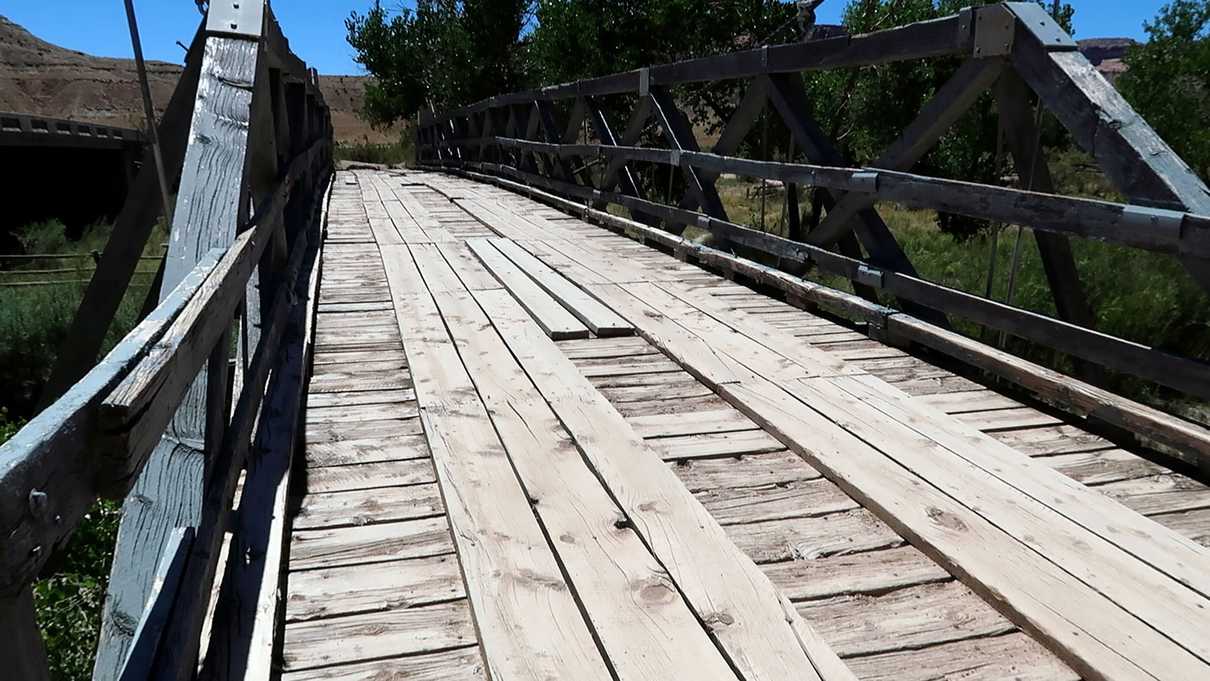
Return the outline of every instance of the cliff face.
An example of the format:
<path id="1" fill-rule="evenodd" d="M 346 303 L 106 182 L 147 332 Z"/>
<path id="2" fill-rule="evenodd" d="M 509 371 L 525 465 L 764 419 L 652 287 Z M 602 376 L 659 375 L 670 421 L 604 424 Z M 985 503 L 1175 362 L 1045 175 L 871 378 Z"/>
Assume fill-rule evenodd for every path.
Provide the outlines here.
<path id="1" fill-rule="evenodd" d="M 97 57 L 51 44 L 38 38 L 22 27 L 0 15 L 0 110 L 34 114 L 134 128 L 143 127 L 142 101 L 133 60 Z M 366 76 L 320 76 L 320 86 L 331 110 L 337 141 L 381 141 L 395 140 L 398 133 L 372 130 L 359 116 Z M 171 96 L 182 69 L 180 64 L 152 61 L 147 64 L 153 100 L 161 112 Z"/>

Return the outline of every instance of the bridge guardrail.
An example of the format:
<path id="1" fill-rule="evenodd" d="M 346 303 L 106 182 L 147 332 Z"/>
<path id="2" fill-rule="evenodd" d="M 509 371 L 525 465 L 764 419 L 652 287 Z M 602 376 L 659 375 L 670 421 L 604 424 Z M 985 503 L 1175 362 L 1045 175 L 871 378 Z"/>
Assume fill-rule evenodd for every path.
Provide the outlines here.
<path id="1" fill-rule="evenodd" d="M 498 178 L 570 201 L 580 212 L 608 223 L 607 205 L 624 207 L 639 225 L 678 235 L 690 224 L 710 233 L 716 253 L 733 252 L 798 276 L 812 269 L 849 280 L 857 293 L 877 308 L 887 296 L 899 302 L 895 314 L 948 334 L 950 315 L 1060 351 L 1080 362 L 1144 379 L 1202 399 L 1210 399 L 1210 364 L 1096 331 L 1068 240 L 1072 236 L 1102 240 L 1177 257 L 1197 283 L 1210 290 L 1210 190 L 1096 71 L 1065 32 L 1034 2 L 1012 2 L 969 8 L 953 16 L 870 33 L 745 50 L 493 97 L 449 112 L 421 112 L 416 143 L 421 164 Z M 1058 319 L 921 278 L 874 206 L 878 199 L 1033 228 L 1058 314 Z M 802 72 L 935 58 L 961 58 L 961 65 L 888 149 L 867 167 L 854 167 L 811 117 Z M 913 174 L 910 170 L 989 89 L 994 93 L 1008 150 L 1027 190 Z M 1115 203 L 1056 194 L 1042 154 L 1031 98 L 1035 95 L 1092 157 L 1129 203 Z M 722 172 L 780 181 L 786 188 L 788 235 L 784 238 L 731 221 L 714 185 Z M 700 150 L 689 117 L 678 108 L 672 87 L 715 81 L 747 81 L 747 86 L 712 150 Z M 809 163 L 776 162 L 737 157 L 742 141 L 768 106 L 778 115 Z M 1210 440 L 1185 435 L 1206 430 L 1157 412 L 1146 419 L 1168 423 L 1153 429 L 1162 444 L 1194 449 L 1178 455 L 1210 465 Z M 870 331 L 892 341 L 921 343 L 969 362 L 972 356 L 966 345 L 923 338 L 916 326 L 875 322 Z M 655 165 L 679 174 L 686 191 L 666 202 L 646 195 L 643 173 Z M 799 187 L 817 188 L 827 213 L 813 228 L 800 220 Z M 610 96 L 636 102 L 624 132 L 615 134 L 603 112 Z M 984 360 L 982 366 L 1038 394 L 1037 371 L 1006 371 L 1003 362 Z M 648 126 L 660 131 L 662 146 L 637 146 Z M 1134 431 L 1139 419 L 1110 415 L 1107 423 Z M 1052 402 L 1064 392 L 1056 387 L 1039 396 Z M 897 339 L 885 335 L 896 328 L 904 335 Z"/>
<path id="2" fill-rule="evenodd" d="M 268 537 L 253 536 L 265 516 L 282 515 L 252 469 L 279 471 L 277 485 L 285 477 L 300 407 L 321 230 L 319 216 L 331 178 L 332 128 L 316 75 L 290 52 L 267 3 L 233 3 L 219 22 L 214 1 L 188 61 L 173 102 L 189 101 L 189 127 L 180 127 L 182 111 L 164 119 L 181 150 L 172 166 L 181 180 L 159 304 L 114 349 L 0 449 L 0 628 L 12 634 L 0 640 L 0 656 L 15 679 L 47 679 L 49 674 L 32 609 L 30 586 L 98 498 L 126 499 L 94 679 L 190 679 L 197 675 L 204 617 L 213 591 L 219 594 L 204 674 L 209 678 L 243 677 L 243 669 L 268 663 L 263 653 L 231 642 L 227 634 L 251 628 L 258 600 L 247 598 L 246 582 L 276 598 L 275 574 L 255 562 Z M 119 272 L 110 248 L 127 250 L 120 258 L 137 262 L 159 203 L 153 191 L 132 194 L 125 214 L 142 216 L 118 225 L 92 283 L 124 291 L 134 270 Z M 235 533 L 222 584 L 215 584 L 226 533 Z M 249 492 L 233 512 L 238 480 L 247 468 Z M 82 305 L 80 318 L 97 313 Z M 141 243 L 118 243 L 142 235 Z M 106 329 L 109 318 L 92 324 Z"/>

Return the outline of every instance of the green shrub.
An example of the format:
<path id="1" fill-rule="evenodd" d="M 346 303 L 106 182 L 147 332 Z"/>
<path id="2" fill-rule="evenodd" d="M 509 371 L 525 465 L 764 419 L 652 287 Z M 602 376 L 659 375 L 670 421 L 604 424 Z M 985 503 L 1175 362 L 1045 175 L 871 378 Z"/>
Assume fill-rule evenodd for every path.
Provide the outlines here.
<path id="1" fill-rule="evenodd" d="M 101 615 L 120 516 L 120 505 L 115 502 L 101 501 L 94 506 L 77 528 L 66 550 L 54 559 L 54 574 L 38 580 L 34 586 L 34 602 L 53 677 L 57 681 L 86 681 L 90 679 L 99 636 Z"/>
<path id="2" fill-rule="evenodd" d="M 36 614 L 45 641 L 53 678 L 57 681 L 84 681 L 90 678 L 121 505 L 103 501 L 96 504 L 77 527 L 67 547 L 53 557 L 45 575 L 33 584 Z M 0 400 L 0 443 L 7 441 L 33 412 L 34 401 L 53 364 L 83 294 L 84 283 L 52 286 L 0 287 Z M 67 238 L 62 224 L 53 221 L 29 226 L 17 234 L 27 252 L 54 254 L 83 254 L 102 250 L 111 230 L 103 225 L 86 229 L 78 241 Z M 102 347 L 105 353 L 135 326 L 156 264 L 144 260 L 120 307 Z M 89 278 L 91 259 L 85 259 L 21 261 L 5 271 L 4 281 Z M 146 255 L 159 255 L 166 233 L 162 226 L 152 233 Z M 21 271 L 78 268 L 78 273 L 21 275 Z"/>
<path id="3" fill-rule="evenodd" d="M 397 142 L 391 143 L 373 143 L 366 140 L 351 143 L 347 142 L 337 143 L 334 149 L 333 157 L 338 160 L 390 165 L 410 164 L 415 161 L 415 155 L 414 128 L 410 125 L 406 125 Z"/>

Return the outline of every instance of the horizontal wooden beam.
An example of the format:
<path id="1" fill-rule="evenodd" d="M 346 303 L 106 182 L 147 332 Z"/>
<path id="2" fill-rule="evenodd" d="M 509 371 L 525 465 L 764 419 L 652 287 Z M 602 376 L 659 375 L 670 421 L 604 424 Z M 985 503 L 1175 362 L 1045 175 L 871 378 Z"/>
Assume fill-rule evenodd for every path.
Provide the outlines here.
<path id="1" fill-rule="evenodd" d="M 554 193 L 491 174 L 455 169 L 451 172 L 523 194 L 555 208 L 593 222 L 624 235 L 645 240 L 706 265 L 736 273 L 755 282 L 783 292 L 788 300 L 810 302 L 843 317 L 867 325 L 871 335 L 901 343 L 917 343 L 1014 383 L 1044 401 L 1079 415 L 1133 433 L 1148 444 L 1160 444 L 1172 449 L 1166 453 L 1187 462 L 1210 467 L 1210 429 L 1112 393 L 907 315 L 898 311 L 764 265 L 601 210 L 590 208 Z"/>
<path id="2" fill-rule="evenodd" d="M 496 137 L 497 145 L 556 155 L 599 156 L 668 165 L 691 166 L 716 174 L 724 172 L 867 195 L 873 199 L 894 201 L 912 208 L 924 208 L 1031 227 L 1043 231 L 1108 241 L 1162 253 L 1210 259 L 1210 216 L 1150 207 L 1023 190 L 875 168 L 843 168 L 821 165 L 758 161 L 706 153 L 640 147 L 591 144 L 564 145 Z"/>
<path id="3" fill-rule="evenodd" d="M 1194 396 L 1210 399 L 1210 365 L 1029 311 L 894 271 L 872 268 L 861 261 L 812 245 L 798 242 L 697 213 L 625 195 L 588 189 L 500 165 L 467 163 L 454 164 L 503 175 L 587 201 L 604 201 L 652 214 L 663 219 L 697 225 L 732 243 L 779 258 L 784 263 L 801 267 L 816 266 L 822 271 L 873 286 L 894 296 L 949 314 L 955 314 L 985 326 L 1029 340 L 1122 373 L 1142 378 Z"/>
<path id="4" fill-rule="evenodd" d="M 972 42 L 970 19 L 964 15 L 951 16 L 865 34 L 763 47 L 688 60 L 489 98 L 461 108 L 442 113 L 421 115 L 421 125 L 520 103 L 638 92 L 643 79 L 651 86 L 669 86 L 708 81 L 746 78 L 763 74 L 867 66 L 910 60 L 962 54 L 970 50 Z"/>
<path id="5" fill-rule="evenodd" d="M 101 402 L 165 333 L 216 269 L 224 251 L 216 249 L 209 252 L 148 317 L 132 330 L 98 365 L 0 447 L 0 538 L 0 595 L 12 593 L 34 579 L 54 551 L 65 543 L 80 520 L 101 493 L 97 478 L 103 463 L 96 457 L 86 455 L 96 449 L 98 437 L 97 411 Z"/>

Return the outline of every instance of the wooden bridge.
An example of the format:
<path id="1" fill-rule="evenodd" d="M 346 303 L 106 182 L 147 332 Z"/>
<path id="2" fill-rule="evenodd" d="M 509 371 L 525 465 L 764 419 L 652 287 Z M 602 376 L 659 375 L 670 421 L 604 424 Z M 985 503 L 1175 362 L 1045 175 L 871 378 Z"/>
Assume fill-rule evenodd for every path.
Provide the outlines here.
<path id="1" fill-rule="evenodd" d="M 1190 680 L 1210 677 L 1210 430 L 1023 360 L 950 330 L 959 317 L 1046 345 L 1101 369 L 1130 373 L 1204 399 L 1207 365 L 928 282 L 916 275 L 874 209 L 878 198 L 1032 226 L 1057 285 L 1073 274 L 1066 237 L 1098 238 L 1171 254 L 1205 280 L 1209 192 L 1030 3 L 997 5 L 885 32 L 742 52 L 496 98 L 459 111 L 426 116 L 419 130 L 420 168 L 330 170 L 330 127 L 313 75 L 292 56 L 266 6 L 211 7 L 181 86 L 161 136 L 181 183 L 160 305 L 90 372 L 105 326 L 95 314 L 121 292 L 129 239 L 110 245 L 58 376 L 67 377 L 65 394 L 0 450 L 0 650 L 14 679 L 47 678 L 28 588 L 97 497 L 126 499 L 94 679 L 584 680 Z M 1029 140 L 1033 115 L 1025 87 L 1058 115 L 1131 200 L 1118 204 L 908 174 L 912 165 L 978 95 L 995 86 L 1007 127 Z M 881 165 L 850 169 L 804 113 L 798 71 L 948 56 L 967 60 Z M 730 222 L 713 186 L 719 172 L 734 172 L 826 189 L 827 218 L 785 239 Z M 669 86 L 722 78 L 751 79 L 734 121 L 710 153 L 701 152 Z M 731 155 L 767 99 L 788 123 L 808 163 L 752 161 Z M 122 229 L 136 236 L 154 216 L 154 179 L 141 176 Z M 658 165 L 673 166 L 684 195 L 663 204 L 643 194 Z M 639 103 L 622 138 L 612 135 L 601 99 L 621 95 Z M 1018 166 L 1033 168 L 1035 189 L 1050 189 L 1036 146 L 1020 144 Z M 810 268 L 851 278 L 858 296 L 801 278 Z M 668 146 L 635 147 L 650 118 Z M 1083 298 L 1057 287 L 1064 315 L 1078 316 Z M 709 246 L 684 238 L 686 224 L 711 233 Z"/>
<path id="2" fill-rule="evenodd" d="M 6 190 L 6 209 L 0 216 L 0 230 L 18 229 L 35 222 L 57 219 L 72 228 L 79 228 L 115 215 L 121 208 L 144 148 L 144 135 L 137 130 L 21 113 L 0 112 L 0 152 L 4 157 L 4 164 L 0 168 L 0 183 Z M 65 205 L 61 189 L 66 186 L 73 187 L 73 200 Z"/>

